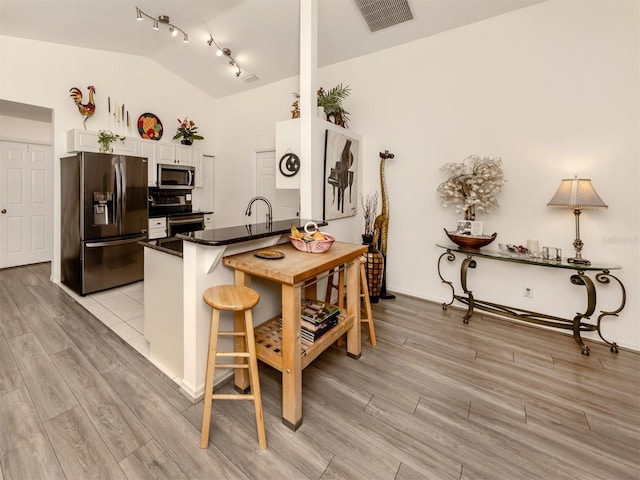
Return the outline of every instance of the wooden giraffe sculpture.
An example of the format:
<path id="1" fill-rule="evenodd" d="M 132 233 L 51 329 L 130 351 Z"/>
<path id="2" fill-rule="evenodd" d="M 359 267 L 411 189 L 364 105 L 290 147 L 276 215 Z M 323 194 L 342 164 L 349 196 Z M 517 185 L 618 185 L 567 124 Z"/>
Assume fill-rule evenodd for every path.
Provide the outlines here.
<path id="1" fill-rule="evenodd" d="M 376 217 L 374 225 L 374 238 L 373 243 L 383 255 L 384 259 L 383 276 L 380 294 L 380 298 L 387 299 L 395 298 L 395 295 L 387 294 L 386 289 L 387 250 L 389 217 L 388 206 L 388 198 L 386 188 L 386 183 L 384 173 L 384 167 L 386 159 L 393 159 L 395 155 L 386 150 L 380 153 L 380 172 L 381 194 L 382 200 L 381 213 Z"/>

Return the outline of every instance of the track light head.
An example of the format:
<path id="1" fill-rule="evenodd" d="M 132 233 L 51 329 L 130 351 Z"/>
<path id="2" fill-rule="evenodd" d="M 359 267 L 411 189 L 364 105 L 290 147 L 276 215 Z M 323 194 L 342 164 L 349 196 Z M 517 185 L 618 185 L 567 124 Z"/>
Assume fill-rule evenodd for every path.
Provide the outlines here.
<path id="1" fill-rule="evenodd" d="M 188 34 L 183 30 L 177 26 L 170 23 L 170 17 L 166 15 L 161 15 L 156 18 L 151 16 L 147 14 L 138 7 L 134 7 L 136 8 L 136 20 L 140 21 L 145 17 L 152 20 L 153 24 L 152 28 L 155 30 L 159 30 L 159 24 L 167 25 L 170 33 L 175 38 L 179 32 L 183 34 L 183 42 L 188 44 Z"/>
<path id="2" fill-rule="evenodd" d="M 216 56 L 220 57 L 223 56 L 227 57 L 229 63 L 235 70 L 235 76 L 238 77 L 242 74 L 240 67 L 236 61 L 231 55 L 232 53 L 230 49 L 221 47 L 213 38 L 212 34 L 210 34 L 210 38 L 207 42 L 209 46 L 216 46 Z"/>

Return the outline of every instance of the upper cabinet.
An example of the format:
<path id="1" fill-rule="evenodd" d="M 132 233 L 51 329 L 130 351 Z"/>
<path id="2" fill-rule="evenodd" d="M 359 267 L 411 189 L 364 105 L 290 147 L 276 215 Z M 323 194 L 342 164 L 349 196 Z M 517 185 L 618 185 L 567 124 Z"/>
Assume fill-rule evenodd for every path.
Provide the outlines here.
<path id="1" fill-rule="evenodd" d="M 157 182 L 157 154 L 159 145 L 157 141 L 145 139 L 140 139 L 140 156 L 148 158 L 148 186 L 156 186 Z"/>
<path id="2" fill-rule="evenodd" d="M 193 147 L 184 145 L 174 144 L 158 143 L 157 163 L 169 164 L 192 165 L 194 164 L 193 157 Z"/>
<path id="3" fill-rule="evenodd" d="M 67 152 L 74 153 L 82 151 L 99 153 L 98 132 L 79 129 L 72 129 L 67 132 Z M 135 137 L 127 136 L 123 141 L 119 140 L 114 141 L 111 145 L 113 149 L 113 153 L 125 155 L 138 155 L 138 139 Z"/>
<path id="4" fill-rule="evenodd" d="M 148 186 L 157 186 L 157 164 L 173 164 L 196 166 L 195 187 L 202 187 L 202 163 L 203 153 L 201 147 L 193 145 L 185 145 L 138 138 L 134 136 L 126 137 L 124 141 L 116 140 L 111 145 L 115 154 L 142 156 L 148 158 Z M 89 152 L 99 152 L 98 132 L 78 129 L 72 129 L 67 132 L 67 149 L 69 153 L 84 151 Z"/>
<path id="5" fill-rule="evenodd" d="M 193 152 L 193 147 L 189 145 L 190 146 L 184 145 L 176 145 L 176 153 L 175 157 L 176 161 L 175 163 L 183 165 L 194 165 Z"/>

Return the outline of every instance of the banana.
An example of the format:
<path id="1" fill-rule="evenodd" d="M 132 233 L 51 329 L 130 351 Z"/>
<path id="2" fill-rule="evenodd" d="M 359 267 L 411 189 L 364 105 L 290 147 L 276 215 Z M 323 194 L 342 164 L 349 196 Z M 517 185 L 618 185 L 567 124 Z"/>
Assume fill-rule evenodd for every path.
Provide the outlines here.
<path id="1" fill-rule="evenodd" d="M 301 238 L 303 237 L 301 233 L 292 222 L 291 227 L 291 236 L 295 237 L 296 238 Z"/>

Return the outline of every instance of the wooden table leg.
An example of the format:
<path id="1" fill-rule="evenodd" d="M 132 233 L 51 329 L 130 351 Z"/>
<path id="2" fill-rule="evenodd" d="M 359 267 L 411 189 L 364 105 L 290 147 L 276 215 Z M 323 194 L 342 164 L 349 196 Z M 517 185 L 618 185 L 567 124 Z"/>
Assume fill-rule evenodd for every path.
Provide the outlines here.
<path id="1" fill-rule="evenodd" d="M 241 393 L 248 393 L 250 389 L 250 385 L 248 371 L 246 368 L 235 368 L 235 375 L 234 382 L 235 390 Z M 250 276 L 241 271 L 235 270 L 235 285 L 251 287 L 251 278 Z M 244 324 L 245 320 L 244 316 L 244 312 L 235 312 L 234 323 L 234 330 L 237 332 L 245 330 Z M 235 337 L 234 342 L 234 352 L 247 352 L 245 337 Z M 243 363 L 243 358 L 236 358 L 234 363 Z"/>
<path id="2" fill-rule="evenodd" d="M 300 333 L 301 293 L 301 286 L 282 285 L 282 316 L 283 320 L 281 353 L 282 357 L 282 401 L 283 423 L 294 431 L 302 424 L 302 370 Z"/>
<path id="3" fill-rule="evenodd" d="M 361 357 L 361 337 L 360 314 L 360 281 L 359 277 L 360 273 L 359 263 L 359 259 L 356 259 L 347 264 L 347 314 L 352 316 L 352 325 L 347 332 L 347 352 L 348 356 L 357 359 Z"/>

